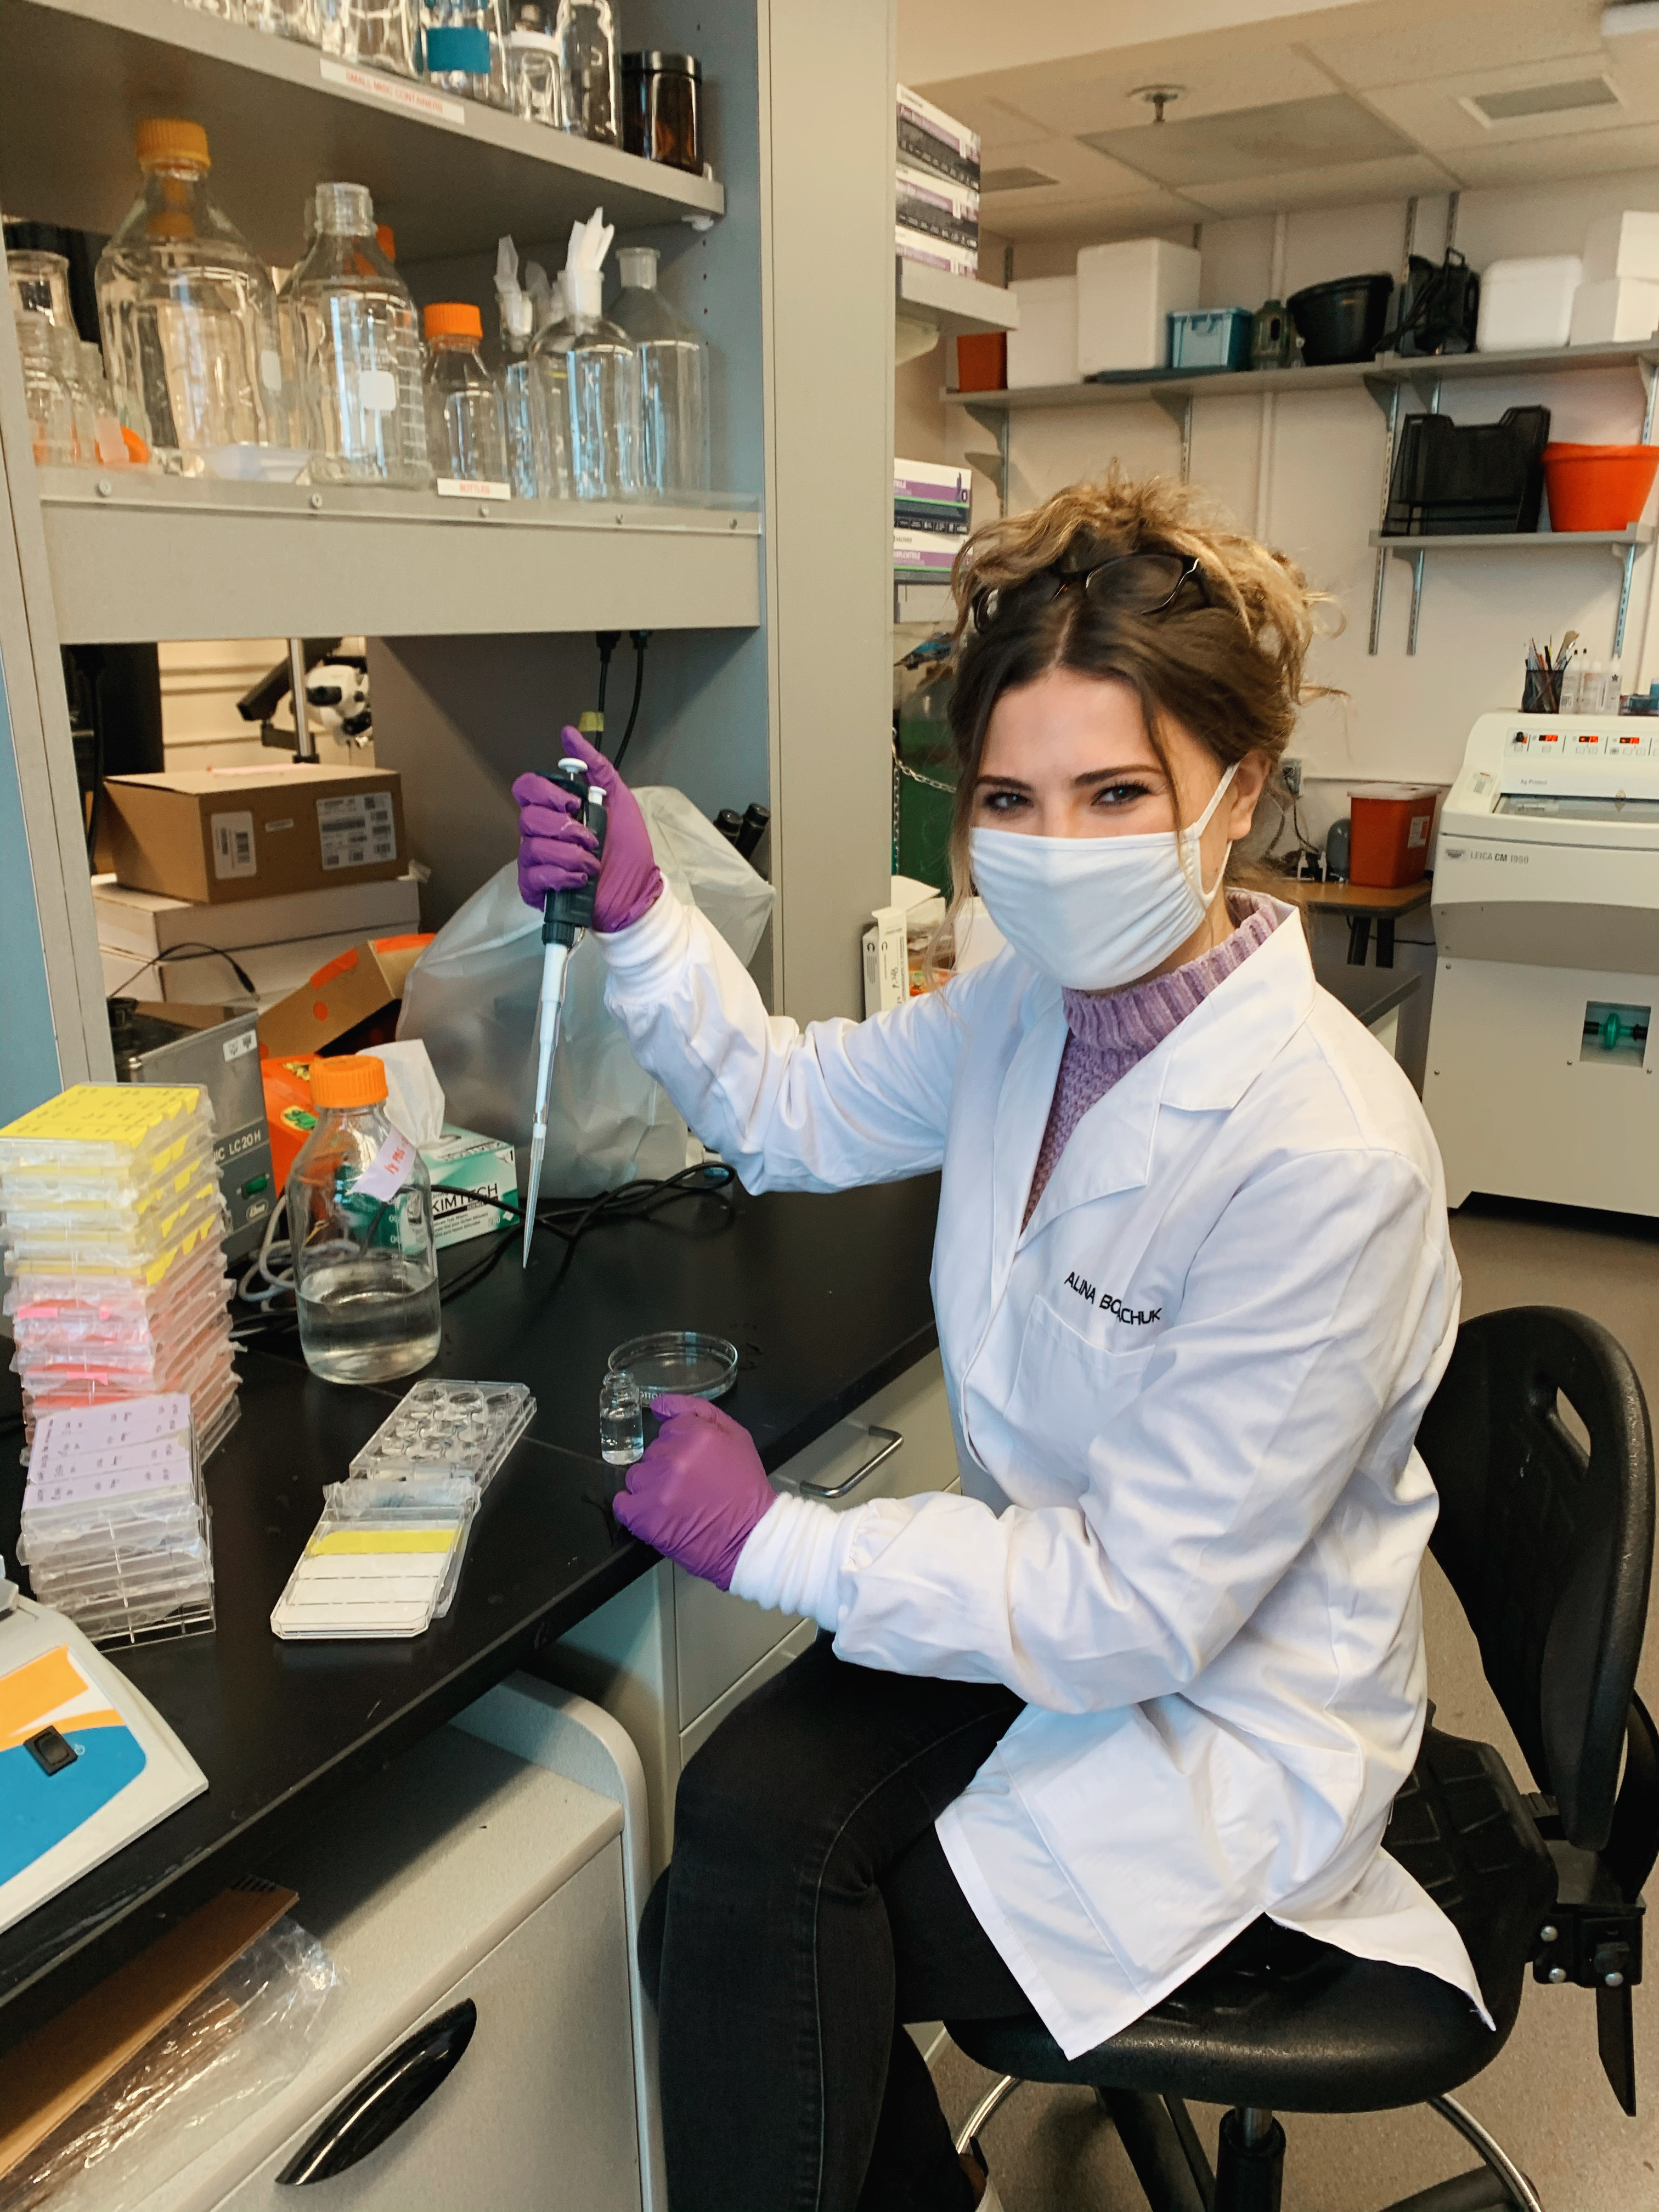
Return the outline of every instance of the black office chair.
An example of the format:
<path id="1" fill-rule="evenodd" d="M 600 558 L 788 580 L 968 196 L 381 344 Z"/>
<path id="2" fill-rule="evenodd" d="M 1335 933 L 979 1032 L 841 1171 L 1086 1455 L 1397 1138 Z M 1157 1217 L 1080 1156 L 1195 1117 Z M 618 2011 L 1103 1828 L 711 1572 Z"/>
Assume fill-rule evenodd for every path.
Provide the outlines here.
<path id="1" fill-rule="evenodd" d="M 1021 2081 L 1091 2086 L 1115 2124 L 1154 2212 L 1279 2212 L 1285 2140 L 1273 2112 L 1353 2112 L 1427 2102 L 1472 2143 L 1484 2165 L 1401 2202 L 1390 2212 L 1542 2211 L 1537 2193 L 1499 2145 L 1449 2094 L 1492 2062 L 1514 2027 L 1528 1964 L 1535 1980 L 1595 1989 L 1600 2057 L 1625 2112 L 1636 2110 L 1630 1986 L 1641 1978 L 1641 1888 L 1659 1850 L 1659 1735 L 1632 1686 L 1645 1621 L 1653 1541 L 1654 1463 L 1646 1404 L 1629 1359 L 1605 1328 L 1568 1311 L 1529 1307 L 1467 1322 L 1417 1438 L 1442 1500 L 1432 1548 L 1477 1636 L 1484 1670 L 1544 1795 L 1522 1796 L 1497 1750 L 1427 1728 L 1414 1771 L 1395 1802 L 1385 1845 L 1443 1908 L 1463 1936 L 1498 2029 L 1489 2033 L 1460 1992 L 1421 1971 L 1360 1960 L 1261 1920 L 1164 2002 L 1103 2045 L 1068 2062 L 1035 2016 L 946 2024 L 965 2053 L 1004 2076 L 963 2129 L 962 2148 Z M 1188 2098 L 1226 2106 L 1213 2174 L 1187 2109 Z M 1589 1433 L 1588 1454 L 1561 1417 L 1564 1399 Z"/>

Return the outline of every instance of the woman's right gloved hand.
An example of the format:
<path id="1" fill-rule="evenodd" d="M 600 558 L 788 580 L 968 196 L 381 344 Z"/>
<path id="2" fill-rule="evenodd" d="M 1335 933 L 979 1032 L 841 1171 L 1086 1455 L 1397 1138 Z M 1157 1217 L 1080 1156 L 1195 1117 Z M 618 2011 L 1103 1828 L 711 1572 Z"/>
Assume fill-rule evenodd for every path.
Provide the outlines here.
<path id="1" fill-rule="evenodd" d="M 579 819 L 576 797 L 545 777 L 531 772 L 520 776 L 511 788 L 520 811 L 519 884 L 524 902 L 540 910 L 550 890 L 575 889 L 598 876 L 593 927 L 601 934 L 616 933 L 640 920 L 655 902 L 663 888 L 645 820 L 635 798 L 612 765 L 575 730 L 567 726 L 562 732 L 562 754 L 582 760 L 592 782 L 604 790 L 607 809 L 607 828 L 602 860 L 596 859 L 594 837 Z"/>

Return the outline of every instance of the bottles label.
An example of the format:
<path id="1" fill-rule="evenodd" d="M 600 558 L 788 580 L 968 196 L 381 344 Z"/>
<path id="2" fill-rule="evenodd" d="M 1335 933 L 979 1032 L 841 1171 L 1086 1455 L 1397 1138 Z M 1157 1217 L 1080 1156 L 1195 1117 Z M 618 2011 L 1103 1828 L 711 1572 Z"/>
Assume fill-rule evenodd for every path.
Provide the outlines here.
<path id="1" fill-rule="evenodd" d="M 465 479 L 440 477 L 436 482 L 436 490 L 441 497 L 503 501 L 510 501 L 512 495 L 510 483 L 500 481 L 485 479 Z"/>
<path id="2" fill-rule="evenodd" d="M 417 1150 L 409 1139 L 395 1130 L 379 1149 L 374 1160 L 358 1178 L 353 1188 L 353 1195 L 365 1195 L 382 1202 L 392 1200 L 410 1179 Z"/>
<path id="3" fill-rule="evenodd" d="M 385 369 L 368 369 L 360 373 L 357 381 L 359 404 L 365 413 L 388 414 L 395 411 L 398 404 L 397 380 L 392 371 Z"/>

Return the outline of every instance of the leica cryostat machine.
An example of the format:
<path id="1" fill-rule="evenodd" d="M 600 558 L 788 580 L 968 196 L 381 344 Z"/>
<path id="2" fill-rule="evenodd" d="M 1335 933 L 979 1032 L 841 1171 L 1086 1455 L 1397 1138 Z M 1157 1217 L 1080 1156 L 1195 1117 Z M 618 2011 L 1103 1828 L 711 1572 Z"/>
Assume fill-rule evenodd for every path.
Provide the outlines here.
<path id="1" fill-rule="evenodd" d="M 1456 1206 L 1474 1191 L 1659 1215 L 1659 1057 L 1650 1021 L 1659 996 L 1659 720 L 1486 714 L 1473 725 L 1461 770 L 1442 810 L 1435 854 L 1432 908 L 1437 955 L 1424 1098 L 1444 1161 L 1449 1204 Z"/>

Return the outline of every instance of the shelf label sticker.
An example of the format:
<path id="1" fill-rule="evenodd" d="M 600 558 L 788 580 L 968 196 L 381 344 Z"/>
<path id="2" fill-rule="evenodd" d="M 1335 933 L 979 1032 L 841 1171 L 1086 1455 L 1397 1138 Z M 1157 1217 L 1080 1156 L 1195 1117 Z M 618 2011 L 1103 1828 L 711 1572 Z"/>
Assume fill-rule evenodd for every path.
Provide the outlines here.
<path id="1" fill-rule="evenodd" d="M 511 499 L 510 483 L 494 480 L 446 478 L 440 477 L 436 483 L 436 489 L 440 496 L 450 498 L 504 501 Z"/>
<path id="2" fill-rule="evenodd" d="M 319 69 L 324 82 L 340 86 L 387 105 L 401 108 L 424 119 L 465 130 L 467 121 L 465 102 L 441 96 L 410 81 L 321 58 Z"/>
<path id="3" fill-rule="evenodd" d="M 213 813 L 209 818 L 216 880 L 257 876 L 258 867 L 252 810 Z"/>
<path id="4" fill-rule="evenodd" d="M 322 866 L 327 872 L 393 860 L 397 858 L 396 823 L 391 794 L 385 791 L 371 791 L 340 797 L 321 798 L 316 801 Z"/>

